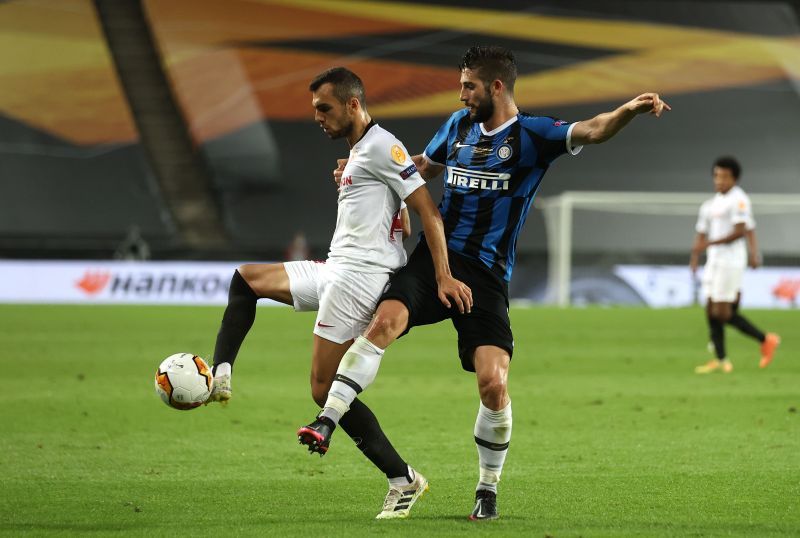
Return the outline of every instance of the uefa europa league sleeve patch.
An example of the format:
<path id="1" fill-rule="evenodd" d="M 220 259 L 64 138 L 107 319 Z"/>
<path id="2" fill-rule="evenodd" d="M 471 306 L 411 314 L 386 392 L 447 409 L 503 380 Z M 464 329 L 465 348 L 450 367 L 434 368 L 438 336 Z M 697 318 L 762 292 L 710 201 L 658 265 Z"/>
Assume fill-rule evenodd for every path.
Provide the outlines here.
<path id="1" fill-rule="evenodd" d="M 391 147 L 391 156 L 394 161 L 398 164 L 402 164 L 406 161 L 406 156 L 404 150 L 398 145 L 396 144 Z"/>
<path id="2" fill-rule="evenodd" d="M 417 168 L 416 168 L 415 164 L 412 163 L 411 165 L 402 171 L 401 171 L 399 175 L 400 175 L 401 179 L 405 180 L 413 174 L 417 172 Z"/>

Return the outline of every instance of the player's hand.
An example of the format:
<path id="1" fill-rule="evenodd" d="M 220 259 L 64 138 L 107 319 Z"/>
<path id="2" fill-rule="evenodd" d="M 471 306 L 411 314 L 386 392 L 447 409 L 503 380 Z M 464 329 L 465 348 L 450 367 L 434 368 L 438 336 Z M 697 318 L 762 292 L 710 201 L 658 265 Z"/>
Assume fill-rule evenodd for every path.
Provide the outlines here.
<path id="1" fill-rule="evenodd" d="M 756 253 L 751 253 L 753 254 L 749 254 L 748 266 L 751 268 L 755 269 L 761 266 L 762 261 L 760 255 Z"/>
<path id="2" fill-rule="evenodd" d="M 672 110 L 668 104 L 660 98 L 659 94 L 655 93 L 646 93 L 640 95 L 632 100 L 627 104 L 630 110 L 638 114 L 647 113 L 653 114 L 657 117 L 661 116 L 663 112 Z"/>
<path id="3" fill-rule="evenodd" d="M 471 290 L 467 285 L 451 276 L 445 276 L 438 280 L 438 296 L 441 302 L 448 308 L 452 308 L 451 299 L 455 303 L 460 313 L 470 313 L 473 305 L 473 300 Z"/>
<path id="4" fill-rule="evenodd" d="M 340 186 L 343 173 L 345 167 L 349 159 L 337 159 L 337 168 L 333 170 L 333 174 L 334 182 L 336 183 L 337 187 Z"/>

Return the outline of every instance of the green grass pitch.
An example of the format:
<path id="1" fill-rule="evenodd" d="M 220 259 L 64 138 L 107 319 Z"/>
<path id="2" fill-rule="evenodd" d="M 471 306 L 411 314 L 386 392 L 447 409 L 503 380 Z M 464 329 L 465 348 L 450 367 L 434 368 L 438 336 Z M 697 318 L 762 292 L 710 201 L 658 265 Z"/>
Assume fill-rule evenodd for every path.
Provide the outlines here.
<path id="1" fill-rule="evenodd" d="M 374 521 L 386 490 L 385 480 L 339 430 L 326 457 L 310 456 L 297 443 L 294 432 L 317 412 L 308 387 L 313 314 L 297 314 L 286 308 L 262 308 L 237 361 L 232 404 L 180 412 L 166 407 L 153 392 L 153 374 L 162 357 L 184 351 L 210 356 L 223 308 L 144 307 L 0 306 L 0 353 L 3 377 L 0 401 L 0 535 L 273 536 L 706 536 L 799 536 L 800 524 L 800 311 L 746 311 L 756 325 L 782 333 L 784 341 L 773 364 L 764 371 L 757 367 L 758 345 L 728 328 L 729 355 L 736 368 L 731 375 L 695 376 L 692 367 L 708 359 L 704 320 L 700 309 L 516 309 L 511 312 L 517 348 L 509 376 L 515 428 L 499 494 L 500 521 L 468 523 L 477 475 L 477 458 L 472 433 L 478 402 L 474 376 L 460 370 L 451 324 L 418 328 L 387 351 L 379 378 L 364 396 L 402 455 L 430 479 L 431 488 L 406 521 Z"/>

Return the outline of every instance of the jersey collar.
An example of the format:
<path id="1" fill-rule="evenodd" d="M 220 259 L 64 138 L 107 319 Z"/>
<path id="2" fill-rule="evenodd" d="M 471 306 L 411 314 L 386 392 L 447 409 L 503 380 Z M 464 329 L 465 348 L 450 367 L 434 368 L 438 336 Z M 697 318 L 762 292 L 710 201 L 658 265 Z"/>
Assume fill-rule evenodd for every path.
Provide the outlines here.
<path id="1" fill-rule="evenodd" d="M 518 121 L 518 115 L 515 115 L 504 123 L 491 131 L 486 131 L 483 123 L 478 124 L 483 135 L 492 136 L 505 129 L 509 126 L 513 124 L 514 122 Z"/>
<path id="2" fill-rule="evenodd" d="M 353 147 L 361 141 L 365 136 L 369 130 L 377 124 L 374 120 L 371 120 L 365 128 L 365 129 L 361 136 L 353 145 Z"/>

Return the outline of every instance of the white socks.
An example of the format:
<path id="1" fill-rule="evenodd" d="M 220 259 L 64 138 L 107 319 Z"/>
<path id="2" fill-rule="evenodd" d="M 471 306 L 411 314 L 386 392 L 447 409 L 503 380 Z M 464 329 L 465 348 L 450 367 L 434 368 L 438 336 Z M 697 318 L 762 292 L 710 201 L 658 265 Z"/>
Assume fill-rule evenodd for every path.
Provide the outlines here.
<path id="1" fill-rule="evenodd" d="M 231 375 L 231 363 L 224 362 L 214 366 L 214 377 L 226 375 L 229 376 Z"/>
<path id="2" fill-rule="evenodd" d="M 367 388 L 374 380 L 378 371 L 384 350 L 377 347 L 360 335 L 344 355 L 338 368 L 321 415 L 326 417 L 338 425 L 339 420 L 349 409 L 350 405 L 360 392 Z"/>
<path id="3" fill-rule="evenodd" d="M 390 487 L 397 489 L 410 485 L 414 481 L 415 477 L 415 473 L 413 469 L 409 466 L 407 466 L 407 476 L 402 476 L 394 478 L 389 478 L 388 480 Z"/>
<path id="4" fill-rule="evenodd" d="M 479 456 L 480 477 L 476 489 L 484 489 L 496 493 L 499 480 L 507 453 L 512 431 L 512 411 L 510 402 L 505 408 L 498 411 L 494 411 L 484 406 L 481 401 L 475 425 L 474 434 Z"/>

